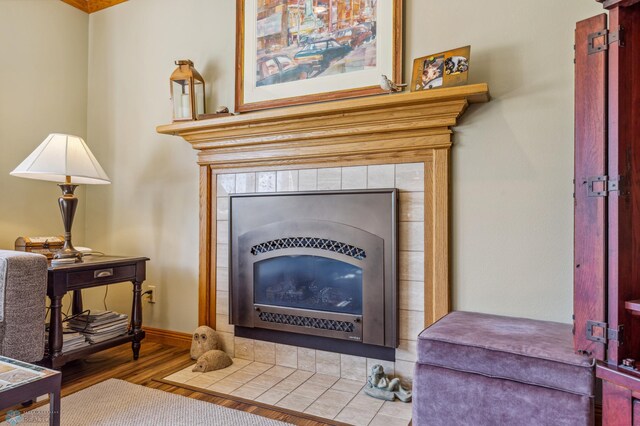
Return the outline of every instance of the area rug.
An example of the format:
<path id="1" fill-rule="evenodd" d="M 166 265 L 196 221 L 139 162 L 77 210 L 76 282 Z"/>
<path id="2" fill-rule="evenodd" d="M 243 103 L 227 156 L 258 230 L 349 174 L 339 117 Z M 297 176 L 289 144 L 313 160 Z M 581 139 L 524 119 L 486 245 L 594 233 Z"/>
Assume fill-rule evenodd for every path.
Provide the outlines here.
<path id="1" fill-rule="evenodd" d="M 65 426 L 108 425 L 128 426 L 151 425 L 209 425 L 242 426 L 252 425 L 261 426 L 284 426 L 288 424 L 241 411 L 235 410 L 210 403 L 114 379 L 110 379 L 65 397 L 61 401 L 61 424 Z M 46 405 L 35 409 L 32 415 L 28 412 L 24 413 L 19 425 L 42 424 L 42 419 L 36 418 L 40 413 L 48 413 L 50 406 Z M 34 422 L 29 421 L 33 417 Z"/>

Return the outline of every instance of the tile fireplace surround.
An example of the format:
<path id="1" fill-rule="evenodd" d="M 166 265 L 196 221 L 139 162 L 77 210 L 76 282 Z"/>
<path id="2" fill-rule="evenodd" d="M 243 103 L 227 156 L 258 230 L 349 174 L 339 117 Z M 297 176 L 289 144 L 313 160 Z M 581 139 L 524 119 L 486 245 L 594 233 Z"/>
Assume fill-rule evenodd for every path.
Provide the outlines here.
<path id="1" fill-rule="evenodd" d="M 363 98 L 257 112 L 230 117 L 159 126 L 157 132 L 181 136 L 197 150 L 200 169 L 200 266 L 199 323 L 210 325 L 219 331 L 226 351 L 236 358 L 336 376 L 350 380 L 366 380 L 368 368 L 375 363 L 381 363 L 387 371 L 410 383 L 415 359 L 417 334 L 426 326 L 446 314 L 449 310 L 449 159 L 453 127 L 470 103 L 489 101 L 488 87 L 485 83 L 430 91 Z M 229 194 L 354 189 L 395 188 L 399 190 L 398 232 L 399 326 L 400 344 L 396 351 L 395 362 L 391 362 L 236 337 L 228 319 L 229 284 L 228 263 L 228 244 Z"/>

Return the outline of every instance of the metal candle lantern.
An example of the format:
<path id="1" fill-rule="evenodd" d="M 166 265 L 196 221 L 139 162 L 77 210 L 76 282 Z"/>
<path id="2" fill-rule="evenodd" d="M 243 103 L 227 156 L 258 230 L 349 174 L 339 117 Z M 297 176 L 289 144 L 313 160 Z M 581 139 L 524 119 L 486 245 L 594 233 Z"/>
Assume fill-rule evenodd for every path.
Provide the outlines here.
<path id="1" fill-rule="evenodd" d="M 205 114 L 205 85 L 204 80 L 200 74 L 196 71 L 191 60 L 179 60 L 174 63 L 179 67 L 172 73 L 170 80 L 171 96 L 173 104 L 173 121 L 181 121 L 198 120 L 198 115 Z"/>

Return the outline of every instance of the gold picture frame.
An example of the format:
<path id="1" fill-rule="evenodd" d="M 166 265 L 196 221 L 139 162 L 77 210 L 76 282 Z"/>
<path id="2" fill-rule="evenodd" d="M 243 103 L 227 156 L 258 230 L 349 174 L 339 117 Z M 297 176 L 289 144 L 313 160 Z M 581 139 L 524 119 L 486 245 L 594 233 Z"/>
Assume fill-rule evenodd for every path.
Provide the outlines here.
<path id="1" fill-rule="evenodd" d="M 467 84 L 469 71 L 470 57 L 470 46 L 466 46 L 434 54 L 415 59 L 413 63 L 412 76 L 411 82 L 409 83 L 410 91 L 418 91 L 434 89 L 442 87 L 449 87 Z"/>
<path id="2" fill-rule="evenodd" d="M 382 73 L 399 83 L 402 79 L 402 30 L 403 0 L 236 0 L 237 14 L 236 41 L 236 83 L 235 111 L 244 112 L 385 93 L 379 86 Z"/>

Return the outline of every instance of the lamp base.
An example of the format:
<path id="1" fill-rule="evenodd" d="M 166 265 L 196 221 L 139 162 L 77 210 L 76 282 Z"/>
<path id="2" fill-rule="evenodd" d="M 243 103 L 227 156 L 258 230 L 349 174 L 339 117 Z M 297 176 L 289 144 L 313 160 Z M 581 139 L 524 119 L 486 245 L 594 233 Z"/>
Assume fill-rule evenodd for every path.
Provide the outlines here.
<path id="1" fill-rule="evenodd" d="M 77 262 L 81 262 L 82 258 L 82 253 L 73 248 L 69 248 L 65 249 L 63 248 L 58 251 L 53 255 L 53 259 L 66 259 L 75 258 Z"/>
<path id="2" fill-rule="evenodd" d="M 62 190 L 63 196 L 58 199 L 59 205 L 63 220 L 65 230 L 64 239 L 64 244 L 61 250 L 60 250 L 54 254 L 54 259 L 66 259 L 75 258 L 77 262 L 81 262 L 82 253 L 75 249 L 71 241 L 71 228 L 78 202 L 77 198 L 74 195 L 74 191 L 78 185 L 67 183 L 58 185 Z"/>

